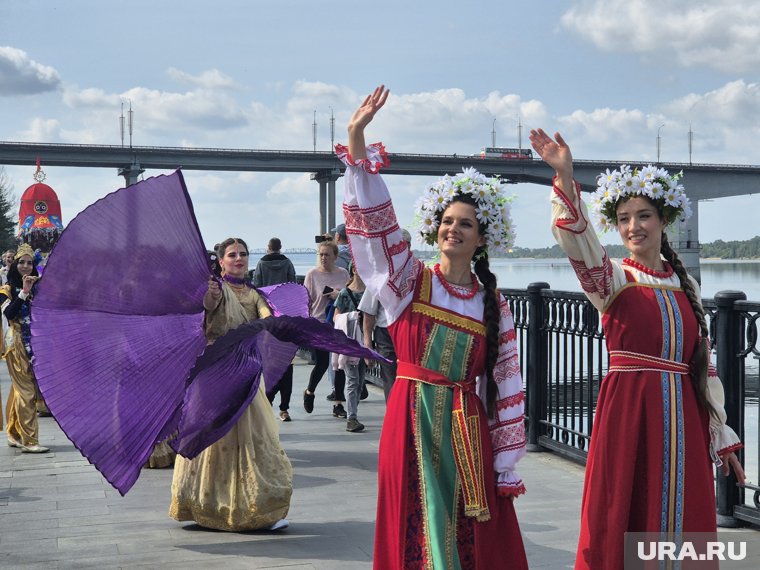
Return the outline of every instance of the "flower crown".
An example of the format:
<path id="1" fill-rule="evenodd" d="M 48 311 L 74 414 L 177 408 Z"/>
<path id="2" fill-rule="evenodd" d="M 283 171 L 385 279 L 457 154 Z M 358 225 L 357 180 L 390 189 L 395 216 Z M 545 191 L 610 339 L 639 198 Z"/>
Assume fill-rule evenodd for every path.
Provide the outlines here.
<path id="1" fill-rule="evenodd" d="M 504 184 L 499 177 L 488 178 L 470 166 L 453 177 L 446 175 L 434 184 L 428 187 L 416 205 L 416 217 L 418 221 L 419 233 L 425 243 L 433 246 L 437 241 L 437 233 L 440 214 L 446 209 L 456 196 L 470 196 L 476 203 L 475 208 L 478 221 L 485 226 L 486 247 L 490 253 L 507 253 L 514 243 L 516 235 L 510 213 L 511 198 L 504 193 Z"/>
<path id="2" fill-rule="evenodd" d="M 593 197 L 592 206 L 598 217 L 601 230 L 606 231 L 617 225 L 616 207 L 620 199 L 626 197 L 646 196 L 652 200 L 668 225 L 679 219 L 684 220 L 690 217 L 692 213 L 690 202 L 679 180 L 683 175 L 683 171 L 671 176 L 666 169 L 656 167 L 650 164 L 644 167 L 633 169 L 627 165 L 621 165 L 620 170 L 607 170 L 596 178 L 598 188 Z"/>

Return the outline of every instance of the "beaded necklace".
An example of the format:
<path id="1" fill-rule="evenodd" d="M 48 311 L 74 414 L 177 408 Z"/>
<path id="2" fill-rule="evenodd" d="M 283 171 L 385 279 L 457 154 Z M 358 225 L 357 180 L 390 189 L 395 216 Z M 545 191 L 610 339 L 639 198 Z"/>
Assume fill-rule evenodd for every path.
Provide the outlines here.
<path id="1" fill-rule="evenodd" d="M 471 272 L 472 289 L 466 293 L 463 293 L 457 290 L 453 285 L 448 282 L 442 274 L 440 268 L 440 264 L 436 264 L 434 267 L 434 272 L 441 284 L 448 293 L 453 296 L 465 300 L 472 299 L 477 293 L 479 288 L 477 278 L 475 274 Z"/>

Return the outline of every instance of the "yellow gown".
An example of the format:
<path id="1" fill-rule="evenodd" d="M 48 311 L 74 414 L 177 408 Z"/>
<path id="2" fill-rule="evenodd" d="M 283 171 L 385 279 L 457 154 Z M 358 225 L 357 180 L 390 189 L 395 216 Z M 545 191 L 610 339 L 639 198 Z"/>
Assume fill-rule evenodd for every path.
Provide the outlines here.
<path id="1" fill-rule="evenodd" d="M 227 435 L 206 449 L 191 461 L 177 455 L 174 470 L 169 516 L 179 521 L 192 520 L 205 527 L 229 531 L 243 531 L 267 528 L 287 515 L 292 493 L 292 466 L 279 441 L 279 427 L 265 394 L 263 379 L 253 401 Z M 209 344 L 230 330 L 246 322 L 271 315 L 269 308 L 255 290 L 245 287 L 241 291 L 224 283 L 222 287 L 223 296 L 219 306 L 206 314 L 205 329 Z"/>

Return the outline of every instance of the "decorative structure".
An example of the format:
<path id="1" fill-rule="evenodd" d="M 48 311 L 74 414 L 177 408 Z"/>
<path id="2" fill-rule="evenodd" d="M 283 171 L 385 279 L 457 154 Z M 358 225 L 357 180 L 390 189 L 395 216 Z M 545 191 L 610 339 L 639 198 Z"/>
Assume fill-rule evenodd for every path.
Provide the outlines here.
<path id="1" fill-rule="evenodd" d="M 28 243 L 33 249 L 39 250 L 43 253 L 49 253 L 63 230 L 60 202 L 56 193 L 51 187 L 43 183 L 46 176 L 37 159 L 37 169 L 33 176 L 36 182 L 25 190 L 20 201 L 18 239 L 20 243 Z"/>

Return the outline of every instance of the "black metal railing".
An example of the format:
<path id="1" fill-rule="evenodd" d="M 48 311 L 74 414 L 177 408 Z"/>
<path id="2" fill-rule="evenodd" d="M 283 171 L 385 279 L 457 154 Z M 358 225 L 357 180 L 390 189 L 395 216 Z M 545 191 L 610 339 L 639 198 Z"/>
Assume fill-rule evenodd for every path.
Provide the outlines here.
<path id="1" fill-rule="evenodd" d="M 517 334 L 521 368 L 525 384 L 528 450 L 548 449 L 584 464 L 593 430 L 593 418 L 600 382 L 608 368 L 608 357 L 598 312 L 583 294 L 550 290 L 548 283 L 530 284 L 526 290 L 502 289 L 512 311 Z M 760 303 L 747 302 L 742 292 L 723 291 L 703 302 L 709 323 L 718 374 L 724 385 L 727 422 L 744 442 L 752 441 L 752 449 L 739 450 L 740 458 L 749 471 L 757 475 L 760 465 L 757 442 L 760 437 L 758 417 L 758 321 L 760 317 Z M 716 483 L 719 522 L 727 527 L 739 519 L 760 525 L 760 487 L 750 483 L 739 489 L 733 474 L 726 478 L 718 472 Z M 746 415 L 750 416 L 757 436 L 745 439 Z M 745 500 L 746 489 L 754 493 L 750 501 Z M 749 458 L 753 463 L 748 465 L 744 458 Z"/>

